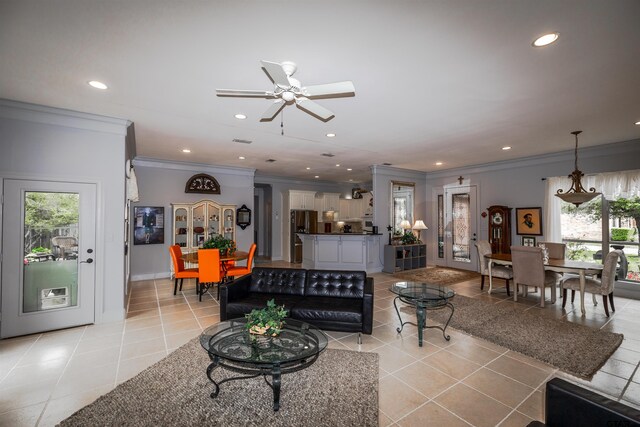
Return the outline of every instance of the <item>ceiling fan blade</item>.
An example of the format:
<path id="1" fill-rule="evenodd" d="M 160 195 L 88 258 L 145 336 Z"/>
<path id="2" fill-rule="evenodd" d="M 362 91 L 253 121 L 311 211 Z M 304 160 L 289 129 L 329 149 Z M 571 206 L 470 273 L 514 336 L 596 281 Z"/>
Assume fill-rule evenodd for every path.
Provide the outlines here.
<path id="1" fill-rule="evenodd" d="M 281 64 L 269 61 L 261 60 L 262 66 L 273 81 L 277 85 L 283 88 L 290 88 L 291 84 L 287 75 L 284 71 Z"/>
<path id="2" fill-rule="evenodd" d="M 297 97 L 295 101 L 298 107 L 319 118 L 324 121 L 330 120 L 334 115 L 331 111 L 323 107 L 315 102 L 308 99 L 304 97 Z"/>
<path id="3" fill-rule="evenodd" d="M 222 89 L 216 89 L 217 96 L 242 97 L 273 97 L 275 96 L 274 92 L 270 91 L 258 90 L 244 90 Z"/>
<path id="4" fill-rule="evenodd" d="M 283 107 L 286 104 L 284 100 L 280 99 L 274 101 L 270 107 L 264 113 L 261 118 L 261 121 L 271 121 L 278 113 Z"/>
<path id="5" fill-rule="evenodd" d="M 304 87 L 301 90 L 304 95 L 308 97 L 318 97 L 322 96 L 327 97 L 350 96 L 355 95 L 355 87 L 351 81 L 342 81 L 344 82 L 339 82 L 320 85 L 315 85 Z"/>

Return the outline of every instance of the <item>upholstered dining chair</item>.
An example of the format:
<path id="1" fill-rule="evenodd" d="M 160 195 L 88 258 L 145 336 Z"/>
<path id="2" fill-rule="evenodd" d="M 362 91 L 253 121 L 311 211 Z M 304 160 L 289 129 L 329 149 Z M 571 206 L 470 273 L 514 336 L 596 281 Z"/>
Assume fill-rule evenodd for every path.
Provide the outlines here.
<path id="1" fill-rule="evenodd" d="M 198 276 L 199 274 L 198 269 L 193 268 L 185 269 L 181 249 L 179 245 L 172 245 L 169 249 L 172 258 L 174 269 L 174 276 L 175 280 L 174 289 L 174 295 L 176 295 L 178 287 L 178 279 L 180 279 L 180 291 L 182 291 L 182 287 L 184 278 L 196 278 L 196 292 L 199 293 L 198 280 Z"/>
<path id="2" fill-rule="evenodd" d="M 514 292 L 518 292 L 518 285 L 524 286 L 524 295 L 527 295 L 528 286 L 541 287 L 541 299 L 540 306 L 544 308 L 545 298 L 544 288 L 551 287 L 551 302 L 555 304 L 556 296 L 556 292 L 555 288 L 557 280 L 557 274 L 551 271 L 545 271 L 544 265 L 542 248 L 537 247 L 515 246 L 511 246 L 512 264 L 514 277 L 513 281 L 515 285 Z"/>
<path id="3" fill-rule="evenodd" d="M 481 279 L 481 290 L 483 290 L 484 286 L 485 277 L 488 277 L 489 273 L 488 264 L 489 260 L 485 257 L 492 253 L 490 242 L 485 240 L 480 240 L 475 245 L 478 253 L 478 257 L 480 265 Z M 507 295 L 510 295 L 509 285 L 510 281 L 513 277 L 513 272 L 512 268 L 504 266 L 496 265 L 492 267 L 492 277 L 497 278 L 504 279 L 506 283 L 506 287 Z"/>
<path id="4" fill-rule="evenodd" d="M 564 260 L 566 253 L 566 244 L 562 243 L 550 242 L 539 242 L 539 245 L 545 245 L 548 251 L 549 258 L 554 259 L 560 259 Z"/>
<path id="5" fill-rule="evenodd" d="M 246 266 L 232 266 L 228 267 L 226 273 L 226 277 L 230 277 L 241 276 L 251 273 L 253 261 L 257 246 L 254 242 L 250 248 L 248 255 L 247 262 Z"/>
<path id="6" fill-rule="evenodd" d="M 220 253 L 219 249 L 199 249 L 198 254 L 199 274 L 198 279 L 200 288 L 199 295 L 199 301 L 202 301 L 202 296 L 211 286 L 218 285 L 217 296 L 218 301 L 220 297 L 220 282 L 222 281 L 223 275 L 221 266 Z"/>
<path id="7" fill-rule="evenodd" d="M 609 313 L 607 299 L 608 298 L 612 311 L 615 312 L 613 296 L 617 264 L 620 257 L 621 251 L 615 250 L 608 253 L 604 261 L 601 279 L 593 278 L 585 278 L 585 292 L 602 295 L 603 303 L 606 316 L 609 317 Z M 569 277 L 562 282 L 563 298 L 563 302 L 562 307 L 564 308 L 566 304 L 566 297 L 567 289 L 571 289 L 572 293 L 571 302 L 574 303 L 575 291 L 580 289 L 580 279 L 577 277 Z"/>

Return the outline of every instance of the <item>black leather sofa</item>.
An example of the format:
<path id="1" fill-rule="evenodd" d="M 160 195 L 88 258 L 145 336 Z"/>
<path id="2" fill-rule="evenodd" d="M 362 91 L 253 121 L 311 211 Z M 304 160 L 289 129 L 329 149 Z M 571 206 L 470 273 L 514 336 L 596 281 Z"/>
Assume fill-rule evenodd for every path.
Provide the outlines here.
<path id="1" fill-rule="evenodd" d="M 274 299 L 277 305 L 284 305 L 289 312 L 289 317 L 306 322 L 326 330 L 371 334 L 373 321 L 373 278 L 367 277 L 365 271 L 347 271 L 311 270 L 284 268 L 267 268 L 255 267 L 250 275 L 243 276 L 229 283 L 222 285 L 220 292 L 220 317 L 222 321 L 242 317 L 253 309 L 265 307 L 268 300 Z"/>
<path id="2" fill-rule="evenodd" d="M 627 427 L 640 426 L 640 411 L 559 378 L 554 378 L 546 383 L 545 404 L 545 423 L 534 421 L 529 423 L 528 427 L 540 427 L 545 426 L 554 427 L 558 426 L 567 427 L 600 426 L 622 426 Z"/>

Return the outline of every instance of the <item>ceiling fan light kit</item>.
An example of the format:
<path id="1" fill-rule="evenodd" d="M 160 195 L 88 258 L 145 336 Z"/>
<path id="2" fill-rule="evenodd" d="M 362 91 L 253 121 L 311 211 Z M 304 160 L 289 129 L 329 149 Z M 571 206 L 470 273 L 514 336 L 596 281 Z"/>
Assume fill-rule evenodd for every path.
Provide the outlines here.
<path id="1" fill-rule="evenodd" d="M 325 122 L 330 120 L 335 116 L 332 112 L 309 98 L 331 98 L 355 95 L 355 88 L 352 82 L 348 81 L 303 87 L 300 81 L 291 76 L 297 71 L 297 64 L 287 61 L 280 63 L 262 60 L 261 65 L 275 86 L 273 91 L 247 90 L 223 89 L 216 89 L 217 96 L 228 97 L 260 97 L 274 100 L 261 117 L 261 121 L 271 121 L 287 105 L 295 104 L 299 108 Z"/>
<path id="2" fill-rule="evenodd" d="M 566 202 L 574 204 L 576 207 L 583 203 L 589 202 L 590 201 L 601 194 L 592 187 L 587 192 L 581 183 L 581 179 L 584 175 L 584 173 L 578 169 L 578 135 L 583 131 L 574 131 L 570 133 L 575 136 L 575 170 L 567 177 L 571 178 L 572 182 L 570 189 L 566 192 L 561 189 L 557 190 L 556 196 Z"/>

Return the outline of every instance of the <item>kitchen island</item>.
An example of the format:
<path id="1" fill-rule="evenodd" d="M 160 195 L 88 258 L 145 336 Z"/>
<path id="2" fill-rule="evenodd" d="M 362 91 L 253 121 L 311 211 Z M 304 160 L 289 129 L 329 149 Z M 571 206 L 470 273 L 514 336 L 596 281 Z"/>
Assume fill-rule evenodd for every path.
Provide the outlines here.
<path id="1" fill-rule="evenodd" d="M 382 272 L 382 263 L 380 253 L 380 244 L 381 234 L 363 233 L 330 233 L 326 234 L 314 233 L 297 233 L 303 243 L 303 254 L 302 267 L 306 269 L 330 269 L 358 271 L 365 271 L 369 273 Z"/>

